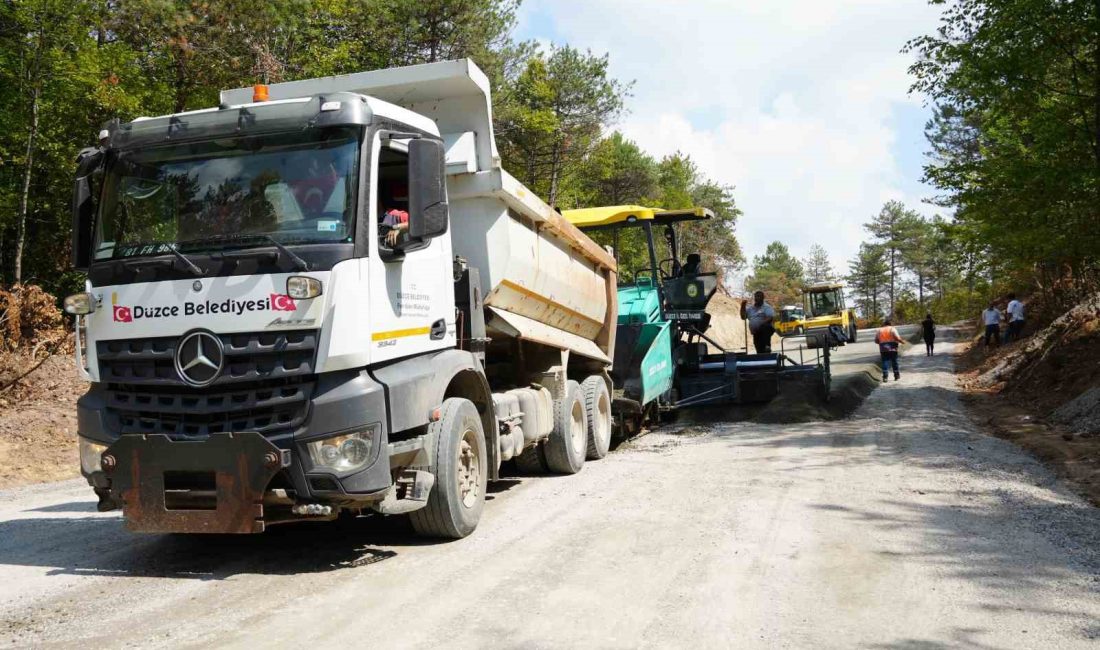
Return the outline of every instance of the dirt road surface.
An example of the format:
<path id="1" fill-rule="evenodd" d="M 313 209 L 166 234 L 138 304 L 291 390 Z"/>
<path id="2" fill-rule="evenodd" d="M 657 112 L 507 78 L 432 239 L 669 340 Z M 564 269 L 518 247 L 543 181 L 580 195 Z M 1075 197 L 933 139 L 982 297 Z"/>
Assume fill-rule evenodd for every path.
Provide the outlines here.
<path id="1" fill-rule="evenodd" d="M 496 486 L 476 534 L 450 544 L 419 542 L 398 524 L 357 521 L 325 526 L 274 529 L 264 536 L 235 538 L 137 537 L 124 532 L 118 514 L 96 514 L 87 487 L 73 481 L 0 493 L 0 646 L 286 646 L 351 644 L 362 647 L 538 647 L 565 646 L 636 647 L 1096 648 L 1100 642 L 1100 516 L 1028 456 L 1004 441 L 981 435 L 964 416 L 946 354 L 928 360 L 914 345 L 903 358 L 903 379 L 876 390 L 850 420 L 799 425 L 715 424 L 645 435 L 572 477 L 523 478 Z"/>

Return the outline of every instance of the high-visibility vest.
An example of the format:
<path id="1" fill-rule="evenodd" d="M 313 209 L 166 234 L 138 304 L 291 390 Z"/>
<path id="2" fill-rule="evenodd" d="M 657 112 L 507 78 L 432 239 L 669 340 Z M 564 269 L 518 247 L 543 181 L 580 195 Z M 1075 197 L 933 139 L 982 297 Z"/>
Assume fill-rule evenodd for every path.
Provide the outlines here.
<path id="1" fill-rule="evenodd" d="M 902 340 L 893 326 L 883 326 L 878 331 L 875 337 L 875 342 L 879 344 L 888 343 L 901 343 Z"/>

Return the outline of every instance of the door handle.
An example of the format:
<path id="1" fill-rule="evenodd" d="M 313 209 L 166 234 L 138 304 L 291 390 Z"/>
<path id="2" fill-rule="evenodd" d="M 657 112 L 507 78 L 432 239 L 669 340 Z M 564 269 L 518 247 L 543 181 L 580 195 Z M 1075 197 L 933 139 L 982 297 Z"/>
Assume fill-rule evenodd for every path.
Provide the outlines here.
<path id="1" fill-rule="evenodd" d="M 432 323 L 430 330 L 430 340 L 439 340 L 443 339 L 446 333 L 446 324 L 444 319 L 439 319 Z"/>

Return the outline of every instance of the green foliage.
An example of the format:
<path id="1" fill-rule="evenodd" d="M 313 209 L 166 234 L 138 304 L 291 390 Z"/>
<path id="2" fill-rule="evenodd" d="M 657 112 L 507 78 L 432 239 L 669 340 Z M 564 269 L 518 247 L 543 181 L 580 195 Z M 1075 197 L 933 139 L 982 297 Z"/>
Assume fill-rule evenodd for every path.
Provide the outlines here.
<path id="1" fill-rule="evenodd" d="M 711 220 L 682 223 L 679 227 L 679 241 L 682 258 L 691 253 L 697 253 L 701 256 L 704 270 L 718 270 L 720 279 L 744 266 L 744 257 L 734 233 L 737 221 L 741 214 L 733 197 L 733 187 L 716 183 L 706 178 L 688 155 L 678 152 L 662 159 L 658 166 L 660 192 L 657 201 L 659 206 L 666 209 L 685 209 L 699 206 L 710 209 L 715 215 Z"/>
<path id="2" fill-rule="evenodd" d="M 902 202 L 890 200 L 886 203 L 880 211 L 865 227 L 884 250 L 889 276 L 887 292 L 887 314 L 893 314 L 898 287 L 898 278 L 907 255 L 916 247 L 916 237 L 921 227 L 922 220 L 919 214 L 909 209 Z"/>
<path id="3" fill-rule="evenodd" d="M 847 282 L 852 297 L 856 302 L 863 317 L 875 322 L 882 316 L 881 301 L 890 279 L 890 270 L 885 250 L 882 245 L 864 242 L 860 246 L 857 257 L 849 262 L 849 271 Z"/>
<path id="4" fill-rule="evenodd" d="M 622 113 L 630 85 L 608 77 L 608 57 L 595 55 L 567 46 L 553 47 L 549 55 L 539 52 L 530 58 L 505 96 L 505 101 L 497 110 L 497 137 L 505 167 L 513 169 L 532 190 L 545 197 L 551 206 L 576 204 L 576 196 L 566 197 L 574 173 L 598 141 L 602 130 Z"/>
<path id="5" fill-rule="evenodd" d="M 802 264 L 782 242 L 774 241 L 768 245 L 763 255 L 754 257 L 752 274 L 746 281 L 747 288 L 752 291 L 763 290 L 771 304 L 798 304 L 801 293 L 801 287 L 805 284 L 804 271 Z"/>
<path id="6" fill-rule="evenodd" d="M 613 133 L 598 143 L 580 170 L 579 195 L 586 206 L 637 204 L 672 209 L 706 207 L 714 213 L 714 219 L 698 222 L 685 222 L 677 225 L 681 260 L 689 253 L 700 253 L 705 271 L 719 271 L 720 278 L 744 266 L 743 255 L 735 235 L 736 222 L 741 213 L 733 197 L 733 188 L 713 182 L 702 175 L 690 157 L 679 153 L 668 156 L 658 162 L 618 133 Z M 649 268 L 650 263 L 645 240 L 641 228 L 622 228 L 617 237 L 611 232 L 595 232 L 592 237 L 600 244 L 615 246 L 623 277 L 629 281 L 636 270 Z M 658 261 L 669 256 L 660 234 L 655 231 Z"/>
<path id="7" fill-rule="evenodd" d="M 472 57 L 491 79 L 498 145 L 506 168 L 553 204 L 565 207 L 637 203 L 673 208 L 703 205 L 715 211 L 715 220 L 682 228 L 683 251 L 701 252 L 708 267 L 732 271 L 744 263 L 733 229 L 739 216 L 731 188 L 703 178 L 689 157 L 677 154 L 658 161 L 618 133 L 602 137 L 621 114 L 631 86 L 609 76 L 608 58 L 562 45 L 541 53 L 530 43 L 516 43 L 512 37 L 519 0 L 274 0 L 258 3 L 241 0 L 20 0 L 0 3 L 0 282 L 13 276 L 20 223 L 25 223 L 24 279 L 41 282 L 53 293 L 63 295 L 79 287 L 81 276 L 68 270 L 70 232 L 68 207 L 75 155 L 92 143 L 100 126 L 113 117 L 124 120 L 216 105 L 220 89 L 466 57 Z M 625 269 L 648 267 L 648 255 L 637 233 L 626 232 L 619 244 Z M 32 105 L 37 108 L 38 122 L 32 129 Z"/>
<path id="8" fill-rule="evenodd" d="M 878 235 L 872 242 L 862 244 L 859 255 L 850 262 L 848 281 L 862 313 L 871 319 L 891 314 L 899 323 L 912 320 L 930 310 L 939 322 L 971 317 L 996 292 L 1007 292 L 1019 279 L 1006 272 L 992 255 L 989 245 L 978 234 L 973 225 L 964 221 L 948 221 L 941 217 L 925 220 L 899 203 L 889 201 L 868 229 Z"/>
<path id="9" fill-rule="evenodd" d="M 915 78 L 913 89 L 927 95 L 937 108 L 926 129 L 933 159 L 925 169 L 926 179 L 942 190 L 939 203 L 956 209 L 957 234 L 965 238 L 964 247 L 986 247 L 998 277 L 1017 277 L 1036 269 L 1058 267 L 1077 275 L 1100 260 L 1100 3 L 1091 0 L 933 0 L 945 6 L 938 33 L 912 40 L 906 48 L 920 57 L 910 70 Z"/>
<path id="10" fill-rule="evenodd" d="M 601 205 L 646 204 L 660 193 L 658 182 L 658 166 L 655 160 L 619 132 L 615 132 L 597 143 L 590 154 L 580 167 L 576 187 L 577 196 L 583 205 Z"/>
<path id="11" fill-rule="evenodd" d="M 803 262 L 803 266 L 807 283 L 820 283 L 833 281 L 835 278 L 835 274 L 832 268 L 828 252 L 822 245 L 816 243 L 811 246 L 808 257 Z"/>
<path id="12" fill-rule="evenodd" d="M 51 293 L 63 295 L 79 286 L 82 278 L 68 270 L 70 233 L 69 204 L 75 156 L 80 149 L 93 143 L 99 127 L 112 117 L 124 120 L 216 105 L 220 89 L 470 56 L 486 71 L 499 94 L 527 58 L 532 46 L 511 40 L 518 0 L 272 0 L 265 2 L 190 0 L 19 0 L 0 3 L 0 282 L 14 277 L 17 257 L 22 260 L 22 279 L 42 283 Z M 25 228 L 25 251 L 17 255 L 20 228 Z"/>

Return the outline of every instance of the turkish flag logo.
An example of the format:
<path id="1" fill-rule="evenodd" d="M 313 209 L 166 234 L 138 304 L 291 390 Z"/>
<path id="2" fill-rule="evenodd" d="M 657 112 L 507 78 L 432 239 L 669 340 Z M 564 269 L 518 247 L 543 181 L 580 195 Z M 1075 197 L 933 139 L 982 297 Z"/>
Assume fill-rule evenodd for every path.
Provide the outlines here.
<path id="1" fill-rule="evenodd" d="M 283 294 L 270 294 L 271 308 L 275 311 L 296 311 L 296 305 L 294 301 L 290 296 Z"/>
<path id="2" fill-rule="evenodd" d="M 113 320 L 116 322 L 132 322 L 133 319 L 131 309 L 125 306 L 119 306 L 115 305 L 113 308 Z"/>

